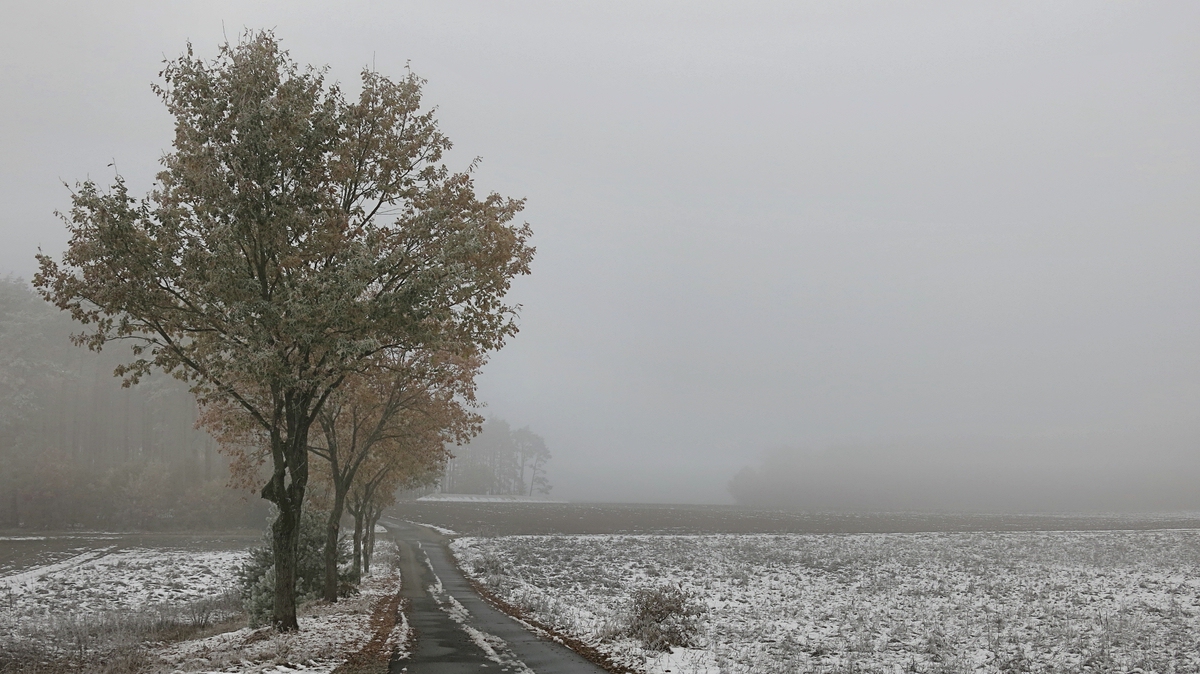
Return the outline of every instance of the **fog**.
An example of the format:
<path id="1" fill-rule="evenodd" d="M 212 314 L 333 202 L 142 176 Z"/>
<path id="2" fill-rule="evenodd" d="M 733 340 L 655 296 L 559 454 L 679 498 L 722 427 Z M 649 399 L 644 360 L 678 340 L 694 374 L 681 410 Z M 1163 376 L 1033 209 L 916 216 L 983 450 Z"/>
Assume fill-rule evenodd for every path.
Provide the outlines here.
<path id="1" fill-rule="evenodd" d="M 0 274 L 32 275 L 36 248 L 58 254 L 66 233 L 52 213 L 70 203 L 65 182 L 123 174 L 136 193 L 147 189 L 171 138 L 171 119 L 150 89 L 163 60 L 181 54 L 189 39 L 203 56 L 247 28 L 272 27 L 297 61 L 330 65 L 332 77 L 352 83 L 364 65 L 397 76 L 407 65 L 429 81 L 424 91 L 456 148 L 448 160 L 457 169 L 479 156 L 478 184 L 506 195 L 526 197 L 537 253 L 531 275 L 516 282 L 522 330 L 486 367 L 479 393 L 489 415 L 538 432 L 553 453 L 549 476 L 557 499 L 730 503 L 733 476 L 768 475 L 781 500 L 811 508 L 1142 509 L 1192 507 L 1185 484 L 1200 476 L 1200 300 L 1200 86 L 1199 6 L 1190 2 L 1087 2 L 715 3 L 172 2 L 34 3 L 8 8 L 0 32 Z M 938 498 L 930 484 L 956 485 Z M 811 476 L 830 475 L 822 492 Z"/>
<path id="2" fill-rule="evenodd" d="M 824 511 L 1029 513 L 1034 512 L 1171 512 L 1200 510 L 1200 496 L 1194 486 L 1200 463 L 1193 437 L 1173 437 L 1144 433 L 1133 435 L 1107 432 L 1036 438 L 973 437 L 834 446 L 820 452 L 781 448 L 767 454 L 760 466 L 746 467 L 731 481 L 730 490 L 740 504 Z"/>

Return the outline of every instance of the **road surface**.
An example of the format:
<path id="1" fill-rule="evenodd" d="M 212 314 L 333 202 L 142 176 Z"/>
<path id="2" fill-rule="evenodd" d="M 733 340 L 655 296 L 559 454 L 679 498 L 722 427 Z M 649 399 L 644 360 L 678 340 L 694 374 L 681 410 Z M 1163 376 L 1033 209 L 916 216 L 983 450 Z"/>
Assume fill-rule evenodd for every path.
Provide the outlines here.
<path id="1" fill-rule="evenodd" d="M 381 521 L 397 543 L 401 556 L 402 592 L 410 604 L 410 620 L 417 639 L 410 657 L 390 663 L 392 674 L 453 674 L 489 672 L 508 672 L 515 674 L 607 674 L 604 670 L 566 647 L 535 635 L 513 619 L 484 601 L 455 567 L 446 545 L 447 539 L 431 529 L 391 519 Z"/>

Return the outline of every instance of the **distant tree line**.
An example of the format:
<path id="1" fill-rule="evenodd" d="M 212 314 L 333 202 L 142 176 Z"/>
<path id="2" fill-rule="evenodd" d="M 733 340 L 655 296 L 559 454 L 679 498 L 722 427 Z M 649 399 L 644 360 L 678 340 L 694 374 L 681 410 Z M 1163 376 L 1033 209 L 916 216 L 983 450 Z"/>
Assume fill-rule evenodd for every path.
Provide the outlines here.
<path id="1" fill-rule="evenodd" d="M 440 492 L 449 493 L 492 495 L 518 495 L 531 496 L 548 494 L 551 486 L 546 476 L 546 466 L 551 456 L 544 440 L 527 427 L 513 429 L 504 420 L 490 420 L 483 424 L 482 431 L 467 444 L 453 449 L 453 457 L 448 461 L 440 486 Z"/>
<path id="2" fill-rule="evenodd" d="M 211 435 L 196 428 L 197 404 L 183 383 L 163 375 L 149 378 L 137 387 L 123 388 L 111 374 L 120 361 L 108 353 L 95 353 L 72 346 L 69 335 L 77 329 L 67 316 L 36 296 L 29 285 L 14 277 L 0 279 L 0 469 L 0 526 L 62 529 L 75 527 L 161 529 L 260 526 L 267 509 L 245 493 L 228 488 L 228 463 Z"/>

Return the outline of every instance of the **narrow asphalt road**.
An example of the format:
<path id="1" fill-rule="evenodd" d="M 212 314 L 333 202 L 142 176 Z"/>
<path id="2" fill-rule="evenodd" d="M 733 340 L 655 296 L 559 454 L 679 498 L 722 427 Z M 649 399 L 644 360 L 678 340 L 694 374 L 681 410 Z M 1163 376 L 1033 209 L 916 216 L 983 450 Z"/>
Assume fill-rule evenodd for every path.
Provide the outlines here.
<path id="1" fill-rule="evenodd" d="M 522 674 L 607 674 L 604 670 L 566 647 L 533 634 L 517 622 L 482 599 L 453 564 L 445 537 L 428 528 L 394 520 L 382 520 L 383 524 L 397 543 L 401 554 L 402 593 L 410 602 L 410 620 L 417 640 L 410 657 L 390 663 L 392 674 L 454 674 L 496 671 Z"/>

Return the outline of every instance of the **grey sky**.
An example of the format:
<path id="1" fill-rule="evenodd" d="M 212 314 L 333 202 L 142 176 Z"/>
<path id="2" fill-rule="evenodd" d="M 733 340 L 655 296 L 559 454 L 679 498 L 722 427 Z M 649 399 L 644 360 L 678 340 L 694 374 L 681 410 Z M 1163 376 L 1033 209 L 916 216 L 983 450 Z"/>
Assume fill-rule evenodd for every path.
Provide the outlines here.
<path id="1" fill-rule="evenodd" d="M 51 213 L 69 202 L 60 180 L 111 179 L 110 162 L 143 192 L 170 140 L 171 121 L 151 91 L 162 59 L 180 54 L 189 38 L 205 56 L 244 28 L 273 27 L 298 61 L 331 65 L 333 77 L 351 83 L 365 64 L 398 75 L 406 63 L 429 81 L 425 94 L 456 146 L 451 162 L 460 167 L 480 155 L 479 185 L 526 198 L 539 256 L 513 293 L 524 306 L 522 332 L 489 366 L 480 388 L 490 413 L 543 434 L 555 455 L 551 477 L 563 498 L 724 501 L 728 477 L 771 448 L 973 437 L 1200 437 L 1200 45 L 1196 2 L 707 3 L 186 2 L 30 3 L 8 8 L 0 30 L 0 273 L 32 274 L 34 250 L 61 251 L 65 234 Z"/>

